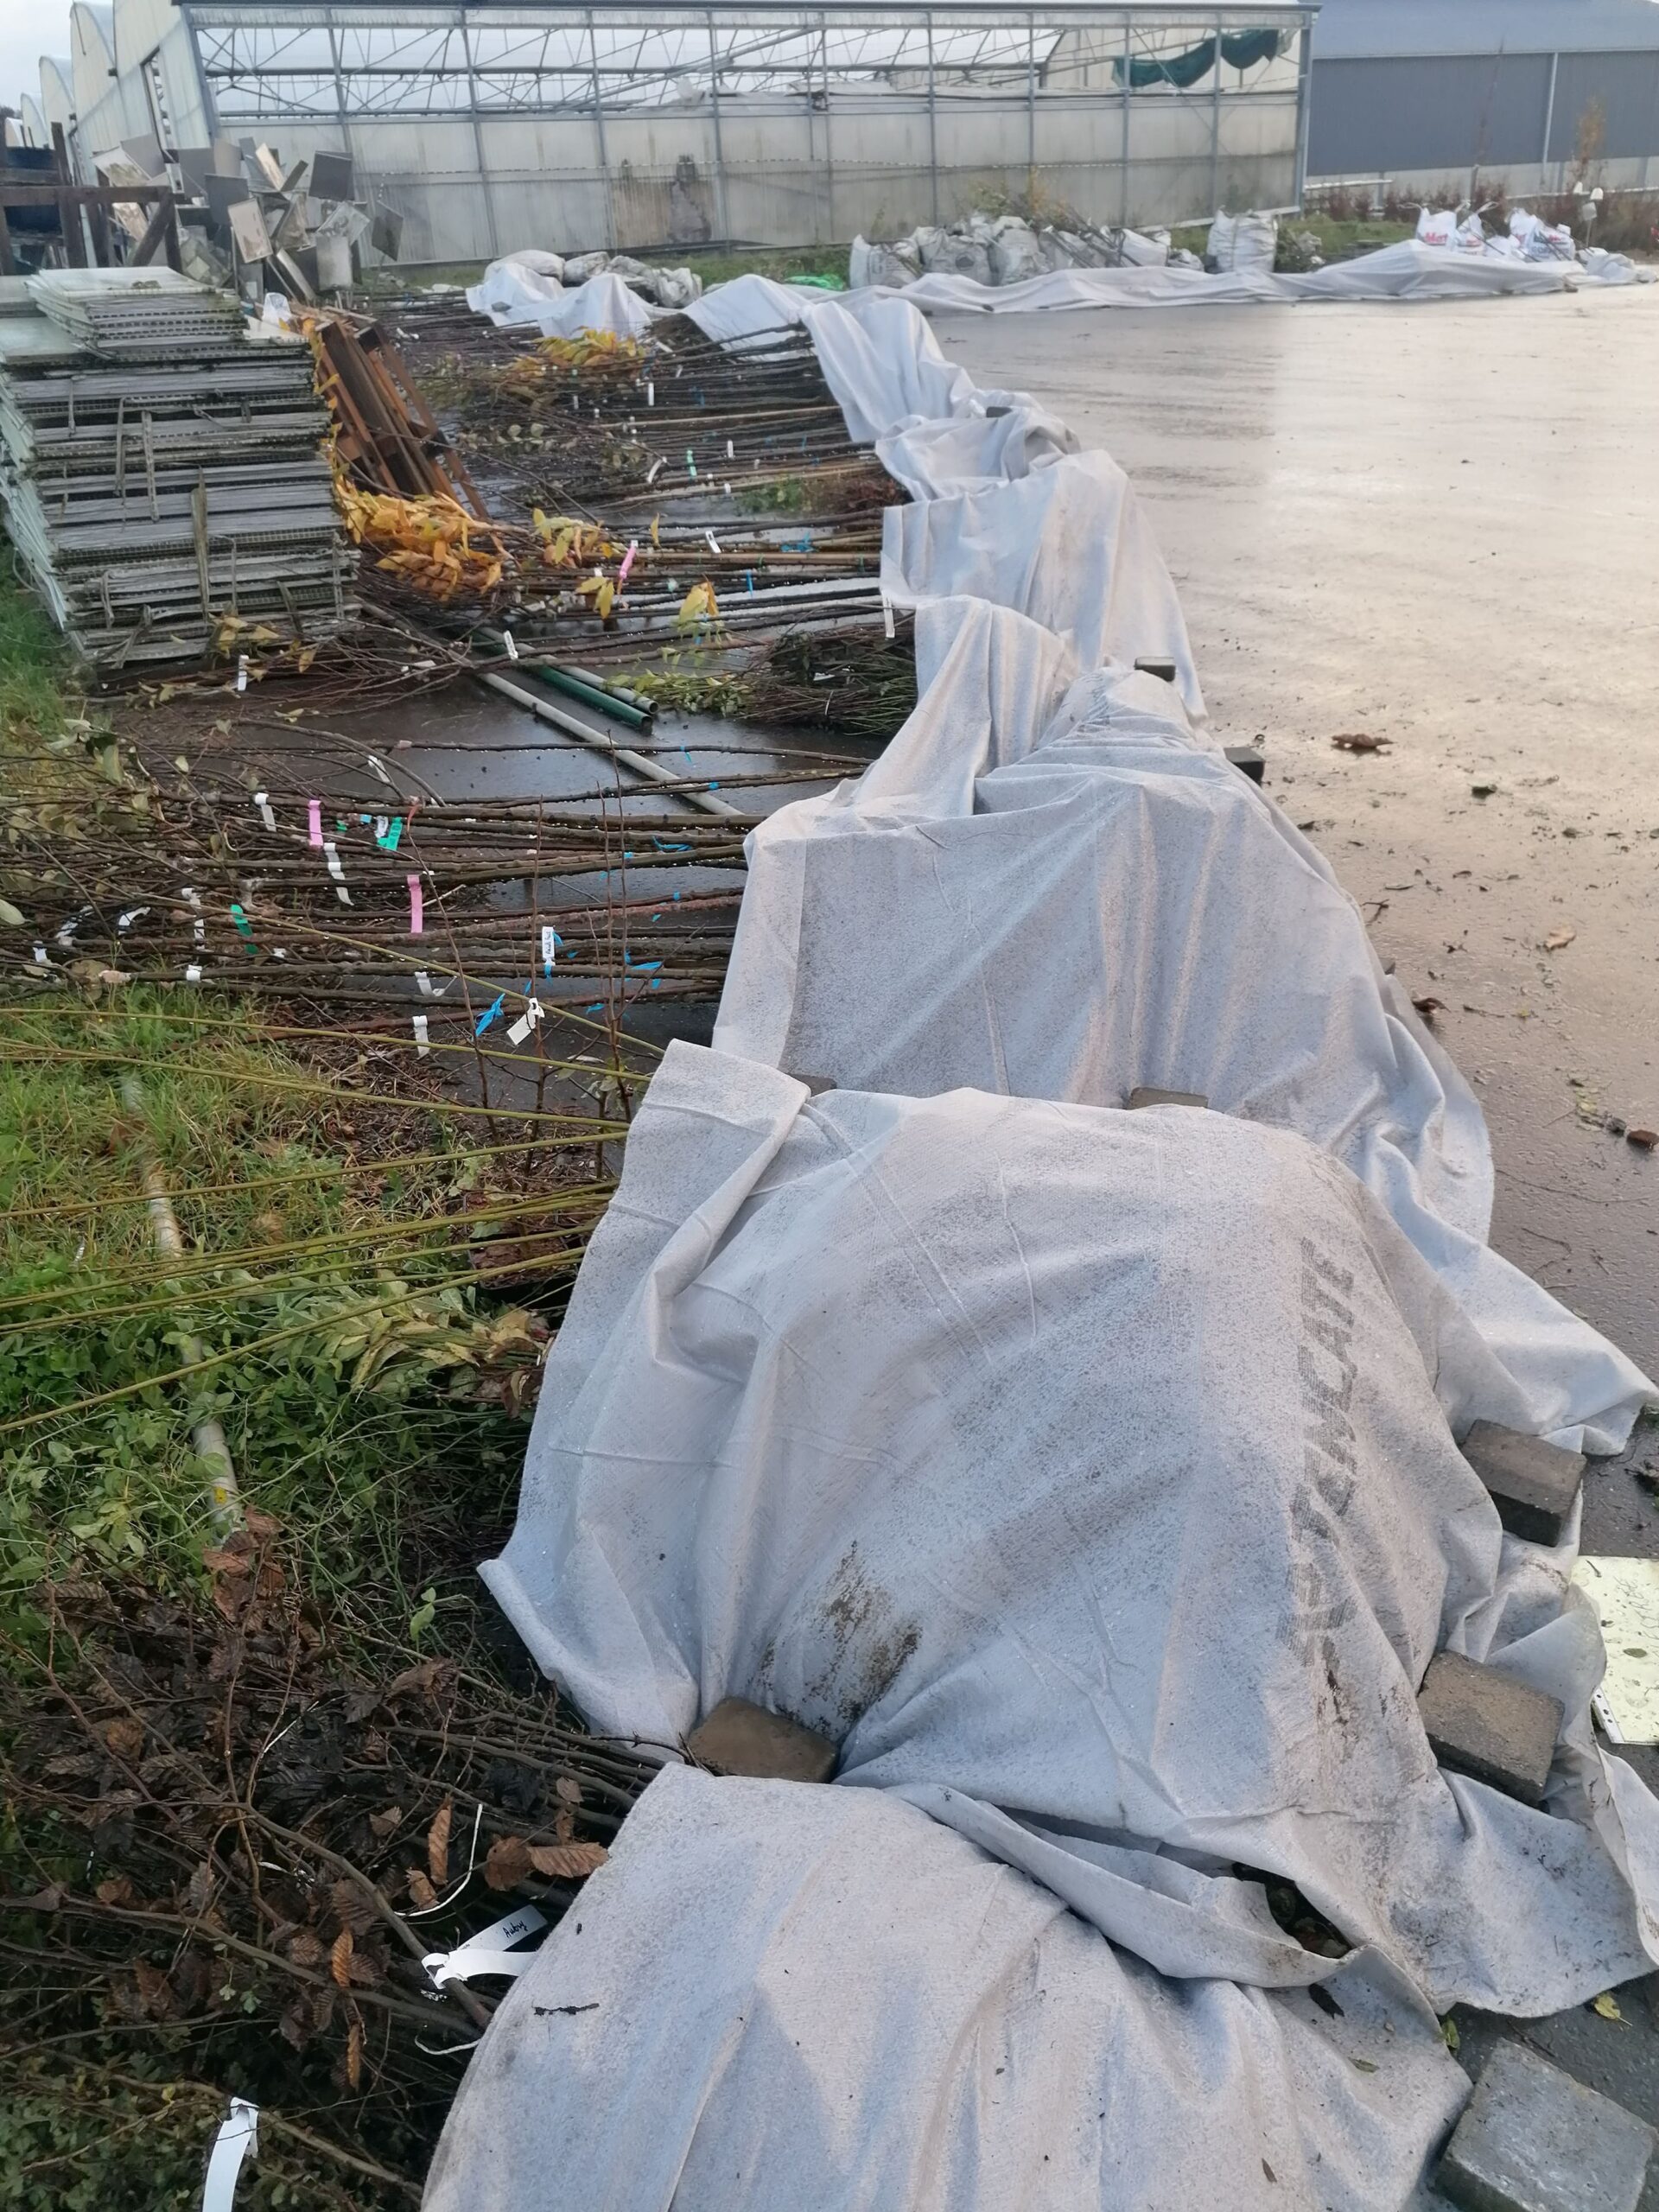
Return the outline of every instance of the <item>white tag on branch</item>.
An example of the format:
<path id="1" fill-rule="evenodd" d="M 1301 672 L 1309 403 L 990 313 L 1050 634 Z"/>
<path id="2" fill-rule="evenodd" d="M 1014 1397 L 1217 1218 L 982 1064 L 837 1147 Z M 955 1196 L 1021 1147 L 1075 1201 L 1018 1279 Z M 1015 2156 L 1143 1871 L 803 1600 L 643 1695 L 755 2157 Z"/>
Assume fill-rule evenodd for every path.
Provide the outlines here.
<path id="1" fill-rule="evenodd" d="M 346 882 L 343 867 L 334 841 L 324 839 L 323 845 L 328 872 L 335 883 L 337 897 L 342 904 L 349 906 L 353 903 Z"/>
<path id="2" fill-rule="evenodd" d="M 517 646 L 510 630 L 504 628 L 502 634 L 506 653 L 511 661 L 516 662 L 519 657 Z"/>
<path id="3" fill-rule="evenodd" d="M 429 1018 L 424 1013 L 416 1013 L 411 1017 L 414 1034 L 418 1057 L 429 1057 L 430 1049 L 429 1028 Z"/>
<path id="4" fill-rule="evenodd" d="M 516 1046 L 524 1043 L 544 1017 L 543 1010 L 538 1000 L 531 997 L 524 1014 L 508 1027 L 508 1040 Z"/>
<path id="5" fill-rule="evenodd" d="M 257 2136 L 258 2107 L 250 2102 L 232 2096 L 226 2118 L 221 2122 L 210 2152 L 201 2202 L 202 2212 L 233 2212 L 234 2197 L 243 2163 L 251 2154 L 257 2161 L 258 2152 Z"/>
<path id="6" fill-rule="evenodd" d="M 276 827 L 276 817 L 270 803 L 268 791 L 257 791 L 253 795 L 254 803 L 259 812 L 264 827 L 269 830 L 274 831 Z"/>
<path id="7" fill-rule="evenodd" d="M 245 653 L 238 656 L 238 668 L 235 686 L 236 692 L 239 695 L 246 691 L 248 678 L 248 656 Z"/>
<path id="8" fill-rule="evenodd" d="M 893 604 L 884 593 L 881 599 L 884 621 L 884 632 L 887 639 L 893 639 L 896 634 Z"/>
<path id="9" fill-rule="evenodd" d="M 517 1950 L 512 1948 L 546 1930 L 546 1917 L 534 1906 L 524 1906 L 486 1928 L 452 1951 L 427 1954 L 421 1962 L 435 1988 L 442 1990 L 449 1980 L 465 1981 L 487 1976 L 514 1978 L 523 1972 L 537 1954 L 535 1949 Z"/>

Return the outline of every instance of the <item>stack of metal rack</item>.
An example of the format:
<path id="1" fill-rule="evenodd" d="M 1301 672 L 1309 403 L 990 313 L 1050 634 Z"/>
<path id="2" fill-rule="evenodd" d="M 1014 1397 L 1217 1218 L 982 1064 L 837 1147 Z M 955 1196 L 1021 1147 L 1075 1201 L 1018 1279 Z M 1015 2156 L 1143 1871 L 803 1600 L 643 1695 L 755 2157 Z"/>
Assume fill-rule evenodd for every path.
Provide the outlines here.
<path id="1" fill-rule="evenodd" d="M 83 656 L 105 674 L 135 664 L 188 660 L 273 642 L 316 645 L 353 620 L 356 556 L 340 523 L 324 443 L 329 417 L 315 395 L 309 346 L 282 337 L 249 340 L 235 302 L 167 271 L 66 270 L 0 283 L 0 493 L 13 542 L 55 618 Z"/>

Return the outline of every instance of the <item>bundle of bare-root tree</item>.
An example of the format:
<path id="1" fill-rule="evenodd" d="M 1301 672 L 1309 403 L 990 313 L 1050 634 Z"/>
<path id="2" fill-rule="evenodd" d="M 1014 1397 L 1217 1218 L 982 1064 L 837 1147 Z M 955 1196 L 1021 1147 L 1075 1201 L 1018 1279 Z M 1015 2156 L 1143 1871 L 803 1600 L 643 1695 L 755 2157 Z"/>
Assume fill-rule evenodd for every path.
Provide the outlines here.
<path id="1" fill-rule="evenodd" d="M 0 1947 L 6 1961 L 0 2033 L 12 2064 L 36 2058 L 36 2075 L 200 2097 L 206 2127 L 215 2094 L 257 2102 L 274 2158 L 299 2154 L 353 2206 L 418 2201 L 421 2177 L 462 2068 L 505 1983 L 435 1985 L 423 1959 L 449 1950 L 514 1907 L 532 1904 L 550 1925 L 566 1910 L 656 1767 L 639 1748 L 588 1737 L 549 1688 L 511 1688 L 498 1666 L 435 1656 L 378 1675 L 360 1637 L 347 1651 L 296 1581 L 293 1552 L 270 1518 L 255 1513 L 206 1557 L 207 1592 L 178 1595 L 112 1581 L 57 1583 L 38 1593 L 38 1636 L 6 1651 L 0 1687 L 0 1777 L 14 1826 L 3 1855 L 13 1892 L 0 1900 Z"/>

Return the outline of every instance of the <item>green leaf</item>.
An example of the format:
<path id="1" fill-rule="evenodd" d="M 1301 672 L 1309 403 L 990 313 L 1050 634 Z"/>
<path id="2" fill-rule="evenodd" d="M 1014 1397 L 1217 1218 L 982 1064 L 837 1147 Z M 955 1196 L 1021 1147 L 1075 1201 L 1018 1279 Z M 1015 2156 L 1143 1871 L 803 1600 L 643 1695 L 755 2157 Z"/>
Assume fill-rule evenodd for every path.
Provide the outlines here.
<path id="1" fill-rule="evenodd" d="M 422 1592 L 422 1602 L 409 1620 L 409 1634 L 411 1643 L 418 1645 L 422 1637 L 432 1624 L 435 1615 L 435 1587 L 429 1586 Z"/>

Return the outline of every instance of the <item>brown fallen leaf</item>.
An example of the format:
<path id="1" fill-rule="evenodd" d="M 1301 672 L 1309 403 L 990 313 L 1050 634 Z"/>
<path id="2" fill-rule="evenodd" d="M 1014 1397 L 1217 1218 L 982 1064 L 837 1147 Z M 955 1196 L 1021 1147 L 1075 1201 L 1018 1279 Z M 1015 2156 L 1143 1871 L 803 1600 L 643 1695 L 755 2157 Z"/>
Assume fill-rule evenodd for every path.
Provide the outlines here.
<path id="1" fill-rule="evenodd" d="M 135 1894 L 131 1882 L 126 1875 L 117 1875 L 101 1882 L 96 1886 L 95 1896 L 104 1904 L 112 1906 L 126 1906 L 134 1903 Z"/>
<path id="2" fill-rule="evenodd" d="M 606 1847 L 595 1842 L 581 1842 L 534 1847 L 529 1850 L 529 1862 L 537 1872 L 552 1879 L 582 1880 L 605 1862 L 608 1855 Z"/>
<path id="3" fill-rule="evenodd" d="M 355 2092 L 361 2085 L 364 2031 L 360 2019 L 353 2018 L 349 2028 L 346 2059 L 346 2075 L 349 2087 Z"/>
<path id="4" fill-rule="evenodd" d="M 136 1718 L 129 1716 L 110 1722 L 104 1730 L 104 1740 L 110 1751 L 117 1758 L 130 1763 L 137 1760 L 143 1751 L 145 1733 L 143 1723 Z"/>
<path id="5" fill-rule="evenodd" d="M 407 1891 L 411 1902 L 417 1910 L 427 1910 L 437 1903 L 437 1893 L 425 1872 L 417 1868 L 409 1868 L 405 1877 Z"/>
<path id="6" fill-rule="evenodd" d="M 1432 1023 L 1435 1015 L 1445 1009 L 1446 1002 L 1436 996 L 1431 995 L 1414 999 L 1412 1002 L 1414 1008 L 1425 1020 Z"/>
<path id="7" fill-rule="evenodd" d="M 453 1802 L 447 1800 L 431 1822 L 427 1840 L 428 1874 L 435 1887 L 441 1890 L 447 1885 L 448 1878 L 448 1847 L 453 1815 Z"/>
<path id="8" fill-rule="evenodd" d="M 571 1776 L 560 1776 L 555 1784 L 555 1794 L 562 1802 L 571 1807 L 580 1807 L 582 1802 L 582 1795 L 581 1786 Z"/>
<path id="9" fill-rule="evenodd" d="M 1333 747 L 1355 753 L 1379 753 L 1390 748 L 1392 740 L 1360 732 L 1351 732 L 1335 734 L 1331 741 Z"/>
<path id="10" fill-rule="evenodd" d="M 485 1880 L 493 1890 L 504 1891 L 518 1886 L 531 1870 L 533 1857 L 531 1848 L 523 1839 L 514 1836 L 498 1837 L 492 1844 L 484 1864 Z"/>
<path id="11" fill-rule="evenodd" d="M 1554 951 L 1564 948 L 1575 940 L 1576 931 L 1573 928 L 1567 927 L 1550 932 L 1544 940 L 1542 949 L 1548 951 Z"/>
<path id="12" fill-rule="evenodd" d="M 369 1824 L 372 1832 L 377 1839 L 384 1840 L 391 1834 L 404 1817 L 403 1808 L 394 1803 L 370 1815 Z"/>
<path id="13" fill-rule="evenodd" d="M 324 1947 L 319 1939 L 308 1930 L 302 1929 L 289 1937 L 286 1947 L 288 1957 L 296 1964 L 303 1967 L 314 1967 L 321 1963 L 324 1956 Z"/>
<path id="14" fill-rule="evenodd" d="M 352 1977 L 351 1967 L 354 1941 L 351 1928 L 346 1927 L 332 1946 L 329 1961 L 331 1975 L 335 1984 L 343 1989 L 349 1987 Z"/>

